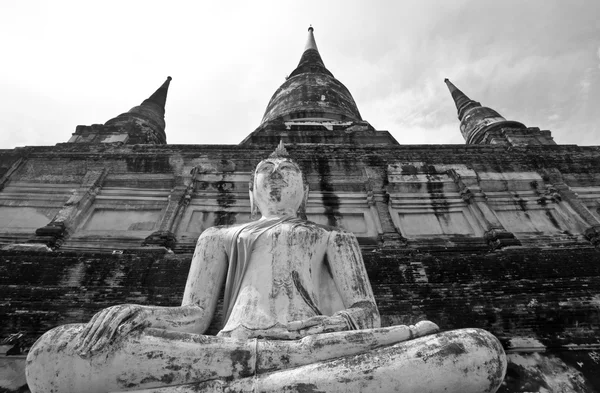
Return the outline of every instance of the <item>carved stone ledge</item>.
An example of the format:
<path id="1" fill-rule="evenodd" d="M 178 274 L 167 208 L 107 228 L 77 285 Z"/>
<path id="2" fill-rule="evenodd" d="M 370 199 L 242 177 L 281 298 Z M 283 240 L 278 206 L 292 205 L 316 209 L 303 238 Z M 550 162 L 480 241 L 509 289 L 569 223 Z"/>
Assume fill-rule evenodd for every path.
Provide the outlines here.
<path id="1" fill-rule="evenodd" d="M 408 243 L 406 238 L 397 233 L 384 233 L 380 235 L 380 243 L 382 247 L 387 248 L 406 248 Z"/>
<path id="2" fill-rule="evenodd" d="M 1 250 L 6 251 L 25 251 L 46 252 L 51 252 L 54 250 L 45 244 L 37 243 L 17 243 L 15 244 L 9 244 L 1 247 Z"/>
<path id="3" fill-rule="evenodd" d="M 68 233 L 66 225 L 62 222 L 51 222 L 43 227 L 36 229 L 35 233 L 36 237 L 28 242 L 33 243 L 41 243 L 46 245 L 52 248 L 59 248 L 62 244 L 64 240 Z"/>
<path id="4" fill-rule="evenodd" d="M 177 242 L 176 236 L 173 232 L 164 230 L 160 230 L 152 233 L 143 241 L 142 246 L 161 246 L 170 249 L 174 248 Z"/>
<path id="5" fill-rule="evenodd" d="M 593 226 L 585 230 L 584 234 L 585 238 L 589 241 L 596 247 L 600 247 L 600 226 Z"/>
<path id="6" fill-rule="evenodd" d="M 502 230 L 494 229 L 489 230 L 484 233 L 484 238 L 488 244 L 494 249 L 498 249 L 509 246 L 520 246 L 521 242 L 515 237 L 513 233 Z"/>
<path id="7" fill-rule="evenodd" d="M 63 237 L 67 232 L 65 224 L 62 222 L 52 222 L 41 228 L 36 229 L 36 235 L 41 236 L 46 236 Z"/>
<path id="8" fill-rule="evenodd" d="M 464 189 L 460 191 L 460 195 L 463 200 L 464 201 L 468 204 L 472 203 L 471 202 L 474 198 L 474 194 L 468 188 L 464 188 Z"/>

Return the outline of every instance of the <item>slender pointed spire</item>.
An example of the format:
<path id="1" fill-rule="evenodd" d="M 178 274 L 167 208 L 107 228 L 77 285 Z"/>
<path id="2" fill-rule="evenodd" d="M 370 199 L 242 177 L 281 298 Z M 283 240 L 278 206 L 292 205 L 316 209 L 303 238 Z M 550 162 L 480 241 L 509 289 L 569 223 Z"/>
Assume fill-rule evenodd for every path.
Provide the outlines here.
<path id="1" fill-rule="evenodd" d="M 141 105 L 152 103 L 156 104 L 160 106 L 164 109 L 166 102 L 167 95 L 170 83 L 172 79 L 169 75 L 165 82 L 147 99 L 143 101 Z"/>
<path id="2" fill-rule="evenodd" d="M 168 90 L 172 79 L 169 75 L 166 80 L 150 97 L 146 99 L 138 106 L 133 107 L 127 112 L 123 113 L 116 117 L 107 121 L 104 125 L 124 127 L 128 124 L 136 124 L 139 129 L 145 134 L 145 138 L 151 143 L 157 143 L 162 144 L 166 143 L 166 139 L 165 128 L 166 126 L 164 117 L 165 113 L 165 107 Z"/>
<path id="3" fill-rule="evenodd" d="M 458 117 L 461 122 L 467 109 L 482 105 L 480 103 L 472 100 L 465 94 L 460 90 L 446 77 L 444 80 L 454 100 L 458 113 Z"/>
<path id="4" fill-rule="evenodd" d="M 312 25 L 308 28 L 308 32 L 309 32 L 305 48 L 305 51 L 311 49 L 318 50 L 314 36 L 313 31 L 314 33 L 314 27 L 313 29 Z"/>
<path id="5" fill-rule="evenodd" d="M 493 109 L 483 106 L 478 102 L 471 99 L 467 96 L 446 78 L 444 80 L 455 102 L 458 113 L 458 118 L 461 122 L 460 129 L 467 144 L 473 144 L 486 143 L 486 136 L 494 130 L 500 127 L 522 128 L 526 128 L 523 124 L 515 121 L 508 121 Z"/>
<path id="6" fill-rule="evenodd" d="M 314 29 L 311 25 L 308 30 L 308 36 L 304 51 L 302 56 L 296 69 L 290 74 L 290 78 L 301 73 L 312 72 L 323 73 L 332 76 L 334 75 L 326 68 L 318 50 L 318 48 L 314 36 Z"/>

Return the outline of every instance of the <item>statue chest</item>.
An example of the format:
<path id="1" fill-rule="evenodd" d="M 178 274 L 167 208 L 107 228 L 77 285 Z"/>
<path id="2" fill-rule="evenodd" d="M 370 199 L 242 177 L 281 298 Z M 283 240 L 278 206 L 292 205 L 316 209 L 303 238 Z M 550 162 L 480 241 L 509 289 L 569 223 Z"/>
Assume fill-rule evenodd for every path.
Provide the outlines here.
<path id="1" fill-rule="evenodd" d="M 241 287 L 252 287 L 265 307 L 278 309 L 290 307 L 294 309 L 306 307 L 307 298 L 309 302 L 316 297 L 316 291 L 319 286 L 319 278 L 324 265 L 326 250 L 327 238 L 322 232 L 309 228 L 296 228 L 292 230 L 283 226 L 268 231 L 261 235 L 255 242 L 251 252 L 250 261 Z"/>
<path id="2" fill-rule="evenodd" d="M 251 261 L 248 271 L 252 269 L 260 270 L 278 280 L 284 279 L 296 272 L 304 277 L 311 274 L 312 270 L 318 268 L 323 262 L 325 257 L 327 238 L 322 232 L 308 228 L 296 228 L 292 229 L 282 226 L 268 231 L 257 239 L 252 250 Z"/>

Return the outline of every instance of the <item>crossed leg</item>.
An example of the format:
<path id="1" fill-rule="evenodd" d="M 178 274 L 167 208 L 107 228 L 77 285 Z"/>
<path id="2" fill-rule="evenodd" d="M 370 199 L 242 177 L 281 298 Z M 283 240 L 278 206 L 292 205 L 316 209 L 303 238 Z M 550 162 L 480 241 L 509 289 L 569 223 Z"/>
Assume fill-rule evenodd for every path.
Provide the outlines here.
<path id="1" fill-rule="evenodd" d="M 158 329 L 148 329 L 118 339 L 105 349 L 92 357 L 81 358 L 74 349 L 84 325 L 77 324 L 60 326 L 46 333 L 34 344 L 27 358 L 26 376 L 31 392 L 73 392 L 100 393 L 124 390 L 132 390 L 216 380 L 234 380 L 278 370 L 288 369 L 346 356 L 359 354 L 438 331 L 436 325 L 426 321 L 413 326 L 399 326 L 384 328 L 319 334 L 298 340 L 273 340 L 253 339 L 247 340 L 174 332 Z"/>
<path id="2" fill-rule="evenodd" d="M 495 393 L 501 385 L 506 371 L 506 357 L 498 340 L 490 333 L 480 329 L 461 329 L 422 337 L 393 345 L 379 348 L 364 353 L 327 360 L 293 368 L 260 374 L 250 377 L 231 380 L 218 380 L 141 390 L 136 393 L 191 393 L 195 392 L 216 393 L 303 393 L 307 392 L 352 393 L 366 392 L 373 393 L 437 393 L 441 392 L 454 393 Z"/>

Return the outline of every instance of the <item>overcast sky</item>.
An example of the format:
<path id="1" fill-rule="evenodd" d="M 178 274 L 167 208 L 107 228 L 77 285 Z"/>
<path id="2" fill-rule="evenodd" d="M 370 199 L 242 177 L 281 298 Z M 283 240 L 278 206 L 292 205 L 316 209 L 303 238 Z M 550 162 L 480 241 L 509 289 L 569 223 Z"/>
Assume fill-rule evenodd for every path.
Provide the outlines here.
<path id="1" fill-rule="evenodd" d="M 100 124 L 140 103 L 162 84 L 168 75 L 173 77 L 166 106 L 167 142 L 173 144 L 237 144 L 258 126 L 270 97 L 297 65 L 303 50 L 309 24 L 314 26 L 317 45 L 327 68 L 351 91 L 363 118 L 379 130 L 389 130 L 401 144 L 463 143 L 453 102 L 443 80 L 446 76 L 471 98 L 498 111 L 505 118 L 551 131 L 558 144 L 600 145 L 600 0 L 566 0 L 312 1 L 125 1 L 1 0 L 0 5 L 0 130 L 4 138 L 0 148 L 30 145 L 50 145 L 67 141 L 77 125 Z"/>

